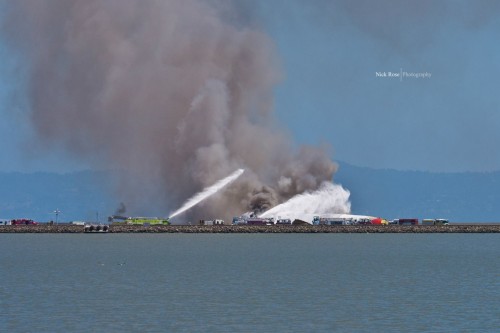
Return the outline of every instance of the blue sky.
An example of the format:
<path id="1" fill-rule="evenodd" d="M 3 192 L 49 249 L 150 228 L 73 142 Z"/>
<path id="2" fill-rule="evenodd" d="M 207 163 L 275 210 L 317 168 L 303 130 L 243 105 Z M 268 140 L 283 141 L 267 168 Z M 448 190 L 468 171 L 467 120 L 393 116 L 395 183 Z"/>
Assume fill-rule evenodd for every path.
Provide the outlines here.
<path id="1" fill-rule="evenodd" d="M 277 0 L 250 2 L 247 6 L 253 19 L 274 41 L 284 74 L 283 82 L 276 89 L 276 116 L 288 130 L 296 143 L 325 144 L 331 146 L 334 159 L 361 166 L 407 170 L 442 171 L 483 171 L 500 170 L 500 98 L 499 93 L 500 83 L 500 6 L 494 1 L 326 1 Z M 15 61 L 0 43 L 0 134 L 0 171 L 71 171 L 88 167 L 66 157 L 62 150 L 34 148 L 33 139 L 27 115 L 11 106 L 12 92 L 18 92 L 14 97 L 22 102 L 23 96 L 16 89 L 13 74 Z M 376 77 L 375 72 L 397 72 L 401 70 L 409 72 L 428 72 L 432 77 L 424 79 L 399 79 Z"/>
<path id="2" fill-rule="evenodd" d="M 498 94 L 500 74 L 500 44 L 496 42 L 500 34 L 500 6 L 479 8 L 470 6 L 471 2 L 425 2 L 355 1 L 356 6 L 341 2 L 306 7 L 300 0 L 297 6 L 290 6 L 266 21 L 282 56 L 287 79 L 277 91 L 277 107 L 280 117 L 286 121 L 299 142 L 326 142 L 333 145 L 336 158 L 356 165 L 407 170 L 456 171 L 480 171 L 500 169 L 500 154 L 497 148 L 500 141 L 500 99 Z M 399 71 L 402 67 L 404 71 L 432 73 L 431 78 L 398 80 L 374 77 L 376 71 Z M 416 14 L 412 4 L 419 3 L 425 8 Z M 376 5 L 384 3 L 388 5 L 382 9 Z"/>

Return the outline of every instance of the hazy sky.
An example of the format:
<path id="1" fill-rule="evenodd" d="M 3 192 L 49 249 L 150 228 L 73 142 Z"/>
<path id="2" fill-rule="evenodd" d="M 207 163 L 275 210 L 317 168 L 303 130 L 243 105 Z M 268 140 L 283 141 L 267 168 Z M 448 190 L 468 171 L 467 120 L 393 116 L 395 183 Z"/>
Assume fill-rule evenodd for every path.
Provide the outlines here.
<path id="1" fill-rule="evenodd" d="M 500 141 L 500 1 L 353 1 L 293 0 L 253 1 L 243 0 L 238 2 L 251 23 L 271 36 L 276 45 L 283 72 L 283 81 L 276 88 L 275 105 L 278 119 L 287 127 L 296 143 L 328 144 L 332 147 L 334 159 L 361 166 L 407 170 L 456 171 L 479 171 L 500 170 L 500 153 L 497 148 Z M 23 110 L 12 106 L 23 103 L 24 96 L 16 88 L 13 70 L 16 61 L 0 43 L 0 171 L 26 171 L 47 170 L 68 171 L 87 167 L 67 159 L 62 151 L 52 148 L 34 153 L 28 117 Z M 400 72 L 429 73 L 429 78 L 376 77 L 376 73 Z"/>

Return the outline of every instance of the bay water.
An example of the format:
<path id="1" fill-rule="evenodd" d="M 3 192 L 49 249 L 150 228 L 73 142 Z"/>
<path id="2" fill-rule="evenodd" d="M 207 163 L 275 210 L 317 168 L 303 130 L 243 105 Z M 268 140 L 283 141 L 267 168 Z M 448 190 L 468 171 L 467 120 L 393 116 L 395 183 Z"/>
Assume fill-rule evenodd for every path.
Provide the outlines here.
<path id="1" fill-rule="evenodd" d="M 494 234 L 0 234 L 0 332 L 500 332 L 500 235 Z"/>

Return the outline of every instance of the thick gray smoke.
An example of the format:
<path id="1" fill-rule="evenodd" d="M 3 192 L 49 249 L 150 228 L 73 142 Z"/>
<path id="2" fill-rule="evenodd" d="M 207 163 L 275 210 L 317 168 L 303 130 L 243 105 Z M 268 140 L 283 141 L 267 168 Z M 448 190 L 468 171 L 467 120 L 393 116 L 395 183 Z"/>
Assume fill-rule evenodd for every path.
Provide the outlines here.
<path id="1" fill-rule="evenodd" d="M 124 174 L 117 191 L 117 199 L 126 202 L 129 214 L 154 205 L 167 214 L 194 193 L 242 167 L 247 172 L 222 194 L 211 199 L 210 203 L 192 210 L 193 217 L 227 217 L 247 210 L 265 210 L 303 191 L 316 189 L 325 180 L 331 180 L 336 168 L 323 149 L 310 147 L 293 148 L 287 135 L 273 117 L 273 89 L 281 77 L 273 43 L 265 34 L 244 22 L 228 1 L 168 0 L 18 0 L 6 2 L 2 33 L 7 45 L 20 56 L 32 120 L 39 138 L 45 145 L 63 145 L 68 152 L 98 168 L 121 170 Z"/>

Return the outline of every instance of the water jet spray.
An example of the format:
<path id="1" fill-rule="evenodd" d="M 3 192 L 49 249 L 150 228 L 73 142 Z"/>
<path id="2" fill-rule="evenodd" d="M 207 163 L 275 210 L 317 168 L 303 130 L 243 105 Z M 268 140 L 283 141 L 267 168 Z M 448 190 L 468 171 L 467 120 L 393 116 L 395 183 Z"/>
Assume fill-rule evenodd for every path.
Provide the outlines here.
<path id="1" fill-rule="evenodd" d="M 213 195 L 232 182 L 244 173 L 244 169 L 238 169 L 226 178 L 220 180 L 213 185 L 204 189 L 189 199 L 177 210 L 170 214 L 170 219 L 186 211 L 209 197 Z"/>

